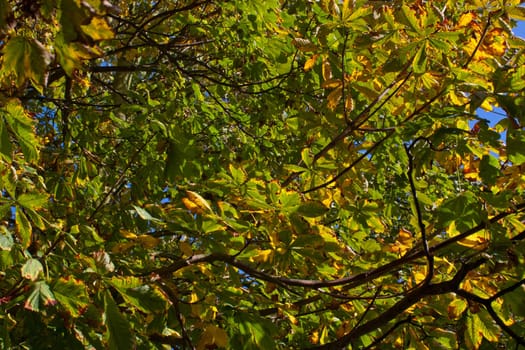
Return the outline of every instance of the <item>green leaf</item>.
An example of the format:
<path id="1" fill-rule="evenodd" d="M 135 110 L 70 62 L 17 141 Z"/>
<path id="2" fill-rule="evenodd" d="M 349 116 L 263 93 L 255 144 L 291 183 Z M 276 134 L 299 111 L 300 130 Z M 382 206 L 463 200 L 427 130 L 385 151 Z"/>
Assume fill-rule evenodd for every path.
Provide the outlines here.
<path id="1" fill-rule="evenodd" d="M 142 219 L 148 221 L 156 222 L 158 223 L 162 222 L 162 220 L 155 218 L 144 209 L 140 207 L 133 205 L 133 207 L 138 216 Z"/>
<path id="2" fill-rule="evenodd" d="M 0 154 L 5 161 L 10 162 L 12 161 L 13 151 L 12 143 L 9 136 L 7 127 L 9 127 L 4 123 L 4 119 L 0 117 Z"/>
<path id="3" fill-rule="evenodd" d="M 31 209 L 35 209 L 42 208 L 48 201 L 48 197 L 47 195 L 35 194 L 21 194 L 17 199 L 18 204 L 25 208 Z"/>
<path id="4" fill-rule="evenodd" d="M 30 223 L 26 216 L 19 207 L 18 209 L 17 207 L 15 217 L 16 215 L 16 225 L 17 233 L 21 241 L 23 247 L 26 248 L 31 244 L 32 236 L 32 228 Z"/>
<path id="5" fill-rule="evenodd" d="M 7 0 L 0 0 L 0 32 L 6 28 L 8 24 L 7 22 L 10 11 L 10 5 Z"/>
<path id="6" fill-rule="evenodd" d="M 490 155 L 484 155 L 481 160 L 479 168 L 480 172 L 480 176 L 484 182 L 490 185 L 495 184 L 498 177 L 501 174 L 500 170 L 500 166 L 498 160 L 494 157 Z"/>
<path id="7" fill-rule="evenodd" d="M 325 205 L 318 201 L 310 201 L 300 204 L 297 210 L 297 214 L 307 217 L 318 217 L 324 215 L 328 210 Z"/>
<path id="8" fill-rule="evenodd" d="M 106 339 L 108 343 L 108 348 L 111 350 L 126 350 L 133 349 L 135 346 L 134 336 L 131 330 L 130 325 L 126 318 L 121 313 L 117 305 L 108 290 L 104 294 L 104 323 L 107 329 L 106 335 Z"/>
<path id="9" fill-rule="evenodd" d="M 115 36 L 111 28 L 108 24 L 105 19 L 97 16 L 92 18 L 90 23 L 86 25 L 81 25 L 81 28 L 84 33 L 88 35 L 94 40 L 96 41 L 112 39 Z"/>
<path id="10" fill-rule="evenodd" d="M 4 232 L 0 232 L 0 248 L 1 250 L 10 251 L 14 244 L 14 241 L 12 235 L 4 226 L 0 227 L 0 229 Z"/>
<path id="11" fill-rule="evenodd" d="M 525 19 L 525 8 L 524 8 L 520 6 L 514 6 L 507 8 L 506 13 L 512 18 L 520 21 L 524 21 Z"/>
<path id="12" fill-rule="evenodd" d="M 140 279 L 131 277 L 123 278 L 114 277 L 107 282 L 116 289 L 128 303 L 136 307 L 141 311 L 147 313 L 158 313 L 167 309 L 168 303 L 163 294 L 159 292 L 156 288 L 144 284 Z"/>
<path id="13" fill-rule="evenodd" d="M 71 277 L 67 278 L 61 277 L 55 283 L 52 287 L 53 292 L 59 304 L 63 307 L 74 317 L 78 317 L 82 315 L 90 302 L 84 282 L 80 280 Z"/>
<path id="14" fill-rule="evenodd" d="M 421 45 L 421 46 L 415 56 L 414 59 L 412 66 L 414 73 L 419 74 L 426 72 L 427 59 L 426 48 L 426 42 Z"/>
<path id="15" fill-rule="evenodd" d="M 17 86 L 21 86 L 28 78 L 37 90 L 42 94 L 45 81 L 45 76 L 47 67 L 51 61 L 51 55 L 40 42 L 34 39 L 17 36 L 8 41 L 3 50 L 4 56 L 4 63 L 0 72 L 0 76 L 7 76 L 12 75 L 16 78 Z"/>
<path id="16" fill-rule="evenodd" d="M 14 133 L 25 157 L 26 161 L 31 162 L 38 160 L 38 151 L 37 146 L 39 143 L 34 133 L 34 127 L 35 121 L 30 118 L 18 100 L 14 99 L 10 99 L 5 107 L 7 112 L 6 116 L 6 120 Z"/>
<path id="17" fill-rule="evenodd" d="M 38 259 L 30 259 L 22 266 L 21 271 L 22 277 L 23 277 L 32 281 L 36 281 L 39 277 L 40 273 L 44 272 L 43 271 L 43 266 Z"/>
<path id="18" fill-rule="evenodd" d="M 411 8 L 404 4 L 402 6 L 402 10 L 401 14 L 402 14 L 406 22 L 412 30 L 414 32 L 418 33 L 420 30 L 415 13 Z"/>
<path id="19" fill-rule="evenodd" d="M 41 303 L 42 301 L 44 306 L 53 306 L 57 303 L 55 298 L 48 285 L 44 281 L 39 281 L 34 284 L 34 288 L 26 301 L 24 305 L 25 308 L 32 311 L 40 311 Z"/>
<path id="20" fill-rule="evenodd" d="M 241 185 L 239 184 L 243 184 L 246 180 L 246 175 L 242 168 L 238 168 L 230 164 L 229 167 L 230 173 L 235 183 Z"/>
<path id="21" fill-rule="evenodd" d="M 464 335 L 467 348 L 472 349 L 477 349 L 481 345 L 483 338 L 483 325 L 479 318 L 477 314 L 473 314 L 469 313 L 465 320 L 465 330 Z"/>
<path id="22" fill-rule="evenodd" d="M 509 130 L 507 133 L 507 155 L 510 161 L 515 165 L 519 165 L 525 162 L 525 133 L 519 130 Z"/>

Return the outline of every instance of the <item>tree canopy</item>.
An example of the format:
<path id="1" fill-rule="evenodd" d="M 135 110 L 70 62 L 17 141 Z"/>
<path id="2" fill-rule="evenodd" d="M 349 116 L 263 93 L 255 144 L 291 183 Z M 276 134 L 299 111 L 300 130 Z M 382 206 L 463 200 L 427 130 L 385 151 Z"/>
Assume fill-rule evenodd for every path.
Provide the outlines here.
<path id="1" fill-rule="evenodd" d="M 379 348 L 384 349 L 488 349 L 525 346 L 525 114 L 525 40 L 513 35 L 512 27 L 525 16 L 520 0 L 409 1 L 193 0 L 59 0 L 0 0 L 0 343 L 2 348 L 191 349 Z M 479 109 L 498 113 L 497 124 L 480 116 Z"/>

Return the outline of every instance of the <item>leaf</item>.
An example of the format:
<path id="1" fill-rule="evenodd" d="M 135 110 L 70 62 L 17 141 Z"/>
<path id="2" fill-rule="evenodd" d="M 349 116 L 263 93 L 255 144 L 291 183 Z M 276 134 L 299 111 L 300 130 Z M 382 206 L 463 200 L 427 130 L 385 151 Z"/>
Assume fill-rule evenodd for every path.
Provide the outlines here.
<path id="1" fill-rule="evenodd" d="M 329 209 L 324 206 L 325 205 L 320 202 L 316 201 L 309 201 L 299 205 L 297 209 L 297 214 L 307 217 L 318 217 L 324 215 Z"/>
<path id="2" fill-rule="evenodd" d="M 483 338 L 482 327 L 482 323 L 479 318 L 477 314 L 471 314 L 469 313 L 465 320 L 465 330 L 464 335 L 466 344 L 469 349 L 478 349 L 482 342 Z"/>
<path id="3" fill-rule="evenodd" d="M 168 302 L 162 293 L 156 288 L 143 283 L 137 278 L 130 277 L 122 278 L 113 277 L 107 282 L 116 289 L 129 304 L 134 306 L 144 313 L 158 313 L 166 310 L 168 306 Z"/>
<path id="4" fill-rule="evenodd" d="M 162 220 L 155 218 L 149 214 L 149 212 L 142 208 L 137 206 L 133 205 L 133 207 L 135 211 L 140 218 L 144 220 L 153 222 L 160 223 L 162 222 Z"/>
<path id="5" fill-rule="evenodd" d="M 48 197 L 47 195 L 35 194 L 21 194 L 17 199 L 17 203 L 23 207 L 25 208 L 32 209 L 37 209 L 41 208 L 46 205 L 48 201 Z"/>
<path id="6" fill-rule="evenodd" d="M 496 158 L 490 155 L 484 155 L 481 160 L 479 166 L 480 176 L 483 181 L 484 182 L 490 185 L 492 185 L 496 183 L 497 178 L 501 175 L 499 162 Z"/>
<path id="7" fill-rule="evenodd" d="M 46 69 L 51 61 L 51 55 L 38 40 L 23 37 L 19 36 L 15 36 L 9 40 L 3 49 L 4 59 L 2 67 L 0 70 L 0 76 L 7 76 L 12 75 L 16 78 L 17 86 L 21 87 L 28 78 L 37 90 L 42 94 L 46 76 L 45 78 Z"/>
<path id="8" fill-rule="evenodd" d="M 41 275 L 39 274 L 43 272 L 43 266 L 38 259 L 30 259 L 22 266 L 21 271 L 22 277 L 23 277 L 32 281 L 36 281 L 39 277 Z"/>
<path id="9" fill-rule="evenodd" d="M 150 235 L 144 234 L 145 235 L 141 235 L 137 236 L 136 240 L 143 248 L 147 249 L 151 249 L 157 247 L 161 242 L 162 241 L 158 238 Z"/>
<path id="10" fill-rule="evenodd" d="M 345 98 L 345 108 L 347 113 L 353 111 L 354 107 L 354 101 L 351 95 L 347 95 Z"/>
<path id="11" fill-rule="evenodd" d="M 14 242 L 13 238 L 11 234 L 4 226 L 0 227 L 3 232 L 0 232 L 0 250 L 9 251 L 10 251 L 14 244 Z"/>
<path id="12" fill-rule="evenodd" d="M 490 241 L 490 235 L 486 230 L 482 230 L 482 231 L 477 232 L 459 241 L 458 240 L 458 244 L 477 250 L 485 250 L 488 245 Z"/>
<path id="13" fill-rule="evenodd" d="M 322 76 L 324 81 L 331 80 L 332 78 L 332 71 L 330 63 L 328 59 L 329 58 L 323 57 L 322 64 Z"/>
<path id="14" fill-rule="evenodd" d="M 88 35 L 94 40 L 96 41 L 112 39 L 115 36 L 111 28 L 108 24 L 105 19 L 97 16 L 92 18 L 90 23 L 86 25 L 81 25 L 81 28 L 84 33 Z"/>
<path id="15" fill-rule="evenodd" d="M 317 46 L 310 41 L 310 40 L 302 38 L 295 38 L 292 40 L 292 44 L 299 50 L 303 52 L 311 52 L 316 50 Z"/>
<path id="16" fill-rule="evenodd" d="M 449 305 L 447 311 L 448 309 L 448 317 L 451 319 L 458 319 L 466 309 L 468 305 L 468 303 L 464 300 L 459 298 L 455 298 Z"/>
<path id="17" fill-rule="evenodd" d="M 328 100 L 327 106 L 330 110 L 334 111 L 336 108 L 338 104 L 341 99 L 342 95 L 342 88 L 340 87 L 331 92 L 327 97 L 327 102 Z"/>
<path id="18" fill-rule="evenodd" d="M 52 287 L 53 292 L 58 303 L 63 307 L 74 317 L 78 317 L 83 314 L 90 303 L 86 287 L 83 281 L 70 277 L 66 278 L 60 277 Z"/>
<path id="19" fill-rule="evenodd" d="M 414 73 L 418 74 L 422 74 L 426 72 L 427 59 L 426 48 L 426 43 L 424 43 L 419 49 L 414 58 L 414 60 L 412 66 Z"/>
<path id="20" fill-rule="evenodd" d="M 28 115 L 20 103 L 20 101 L 15 99 L 9 99 L 4 109 L 9 113 L 6 116 L 6 120 L 14 133 L 27 162 L 33 162 L 38 160 L 38 148 L 39 142 L 35 136 L 34 129 L 35 122 Z"/>
<path id="21" fill-rule="evenodd" d="M 32 238 L 32 228 L 30 223 L 26 216 L 19 207 L 16 211 L 16 225 L 17 233 L 21 241 L 23 247 L 26 248 L 31 244 Z"/>
<path id="22" fill-rule="evenodd" d="M 243 169 L 242 168 L 238 168 L 230 164 L 229 167 L 230 173 L 235 183 L 240 185 L 244 183 L 246 181 L 247 177 L 247 176 Z M 188 198 L 190 198 L 189 195 Z"/>
<path id="23" fill-rule="evenodd" d="M 525 19 L 525 8 L 520 6 L 513 6 L 508 8 L 507 7 L 506 13 L 512 18 L 520 21 L 524 21 Z"/>
<path id="24" fill-rule="evenodd" d="M 412 31 L 418 33 L 420 30 L 415 13 L 411 8 L 404 4 L 403 4 L 401 9 L 403 9 L 401 13 Z"/>
<path id="25" fill-rule="evenodd" d="M 305 62 L 303 69 L 306 72 L 310 71 L 314 66 L 319 56 L 318 54 L 315 54 Z"/>
<path id="26" fill-rule="evenodd" d="M 254 256 L 250 257 L 250 260 L 253 262 L 271 262 L 273 259 L 274 255 L 274 251 L 271 249 L 267 249 L 265 250 L 261 250 Z"/>
<path id="27" fill-rule="evenodd" d="M 192 191 L 187 190 L 186 193 L 187 197 L 182 199 L 183 203 L 187 208 L 189 210 L 193 213 L 200 214 L 209 213 L 213 213 L 212 209 L 208 202 L 201 196 L 197 193 Z"/>
<path id="28" fill-rule="evenodd" d="M 37 312 L 41 310 L 40 305 L 42 301 L 44 306 L 54 306 L 57 302 L 55 298 L 48 285 L 44 281 L 39 281 L 34 284 L 34 288 L 25 303 L 24 306 L 26 309 Z"/>
<path id="29" fill-rule="evenodd" d="M 134 336 L 129 323 L 125 317 L 121 314 L 119 309 L 108 290 L 104 294 L 104 322 L 107 330 L 106 335 L 106 339 L 108 343 L 108 349 L 113 350 L 127 350 L 135 348 Z"/>
<path id="30" fill-rule="evenodd" d="M 510 130 L 507 134 L 507 155 L 509 159 L 514 165 L 518 165 L 524 163 L 525 163 L 525 133 L 521 131 L 515 130 Z"/>
<path id="31" fill-rule="evenodd" d="M 228 338 L 227 334 L 223 329 L 211 324 L 206 325 L 202 334 L 199 342 L 197 345 L 197 350 L 203 350 L 208 348 L 211 346 L 225 348 L 228 344 Z"/>
<path id="32" fill-rule="evenodd" d="M 338 79 L 328 79 L 330 80 L 325 80 L 321 85 L 321 87 L 325 89 L 329 89 L 336 88 L 342 85 L 342 81 Z"/>
<path id="33" fill-rule="evenodd" d="M 0 118 L 0 154 L 5 161 L 10 162 L 12 161 L 13 144 L 12 144 L 8 131 L 8 125 L 5 124 L 3 118 Z"/>

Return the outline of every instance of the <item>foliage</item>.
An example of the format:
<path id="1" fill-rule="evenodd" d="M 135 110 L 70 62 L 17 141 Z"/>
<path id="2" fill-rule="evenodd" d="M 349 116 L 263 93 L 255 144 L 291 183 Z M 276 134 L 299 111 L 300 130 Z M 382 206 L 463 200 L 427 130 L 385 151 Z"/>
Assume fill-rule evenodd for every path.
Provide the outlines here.
<path id="1" fill-rule="evenodd" d="M 525 129 L 525 42 L 511 33 L 516 20 L 525 20 L 525 9 L 518 0 L 412 1 L 286 1 L 198 0 L 156 1 L 0 0 L 0 252 L 0 339 L 2 348 L 197 348 L 320 348 L 459 348 L 482 349 L 525 344 L 523 295 L 525 280 Z M 497 106 L 504 112 L 494 127 L 477 114 L 478 109 L 493 110 Z"/>

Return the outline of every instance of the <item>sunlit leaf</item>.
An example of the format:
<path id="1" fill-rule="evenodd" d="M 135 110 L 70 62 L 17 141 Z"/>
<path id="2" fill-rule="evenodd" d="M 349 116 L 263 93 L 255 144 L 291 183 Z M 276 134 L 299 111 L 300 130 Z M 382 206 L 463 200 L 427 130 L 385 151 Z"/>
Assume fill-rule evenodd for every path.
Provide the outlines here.
<path id="1" fill-rule="evenodd" d="M 72 278 L 68 278 L 60 277 L 52 287 L 53 292 L 59 304 L 63 306 L 73 317 L 78 317 L 84 313 L 89 303 L 89 299 L 86 287 L 83 281 Z"/>
<path id="2" fill-rule="evenodd" d="M 36 281 L 39 277 L 41 275 L 39 274 L 43 272 L 43 266 L 38 259 L 29 259 L 22 267 L 21 271 L 22 277 L 23 277 L 32 281 Z"/>

